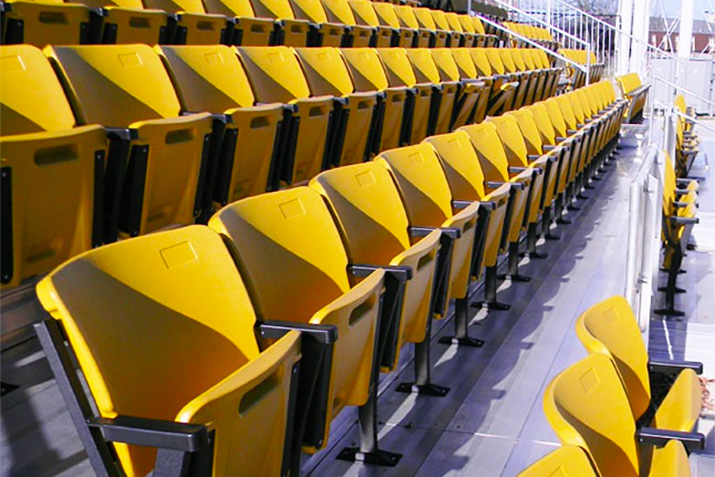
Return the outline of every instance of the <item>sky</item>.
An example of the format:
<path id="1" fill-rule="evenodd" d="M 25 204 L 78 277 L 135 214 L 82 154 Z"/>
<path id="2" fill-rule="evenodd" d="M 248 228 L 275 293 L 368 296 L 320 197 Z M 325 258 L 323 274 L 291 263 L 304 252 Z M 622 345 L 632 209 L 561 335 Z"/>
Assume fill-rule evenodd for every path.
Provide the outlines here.
<path id="1" fill-rule="evenodd" d="M 651 14 L 654 16 L 661 16 L 664 9 L 667 18 L 677 18 L 680 16 L 681 0 L 651 0 Z M 705 20 L 705 11 L 715 12 L 715 0 L 694 0 L 694 18 L 697 20 Z"/>

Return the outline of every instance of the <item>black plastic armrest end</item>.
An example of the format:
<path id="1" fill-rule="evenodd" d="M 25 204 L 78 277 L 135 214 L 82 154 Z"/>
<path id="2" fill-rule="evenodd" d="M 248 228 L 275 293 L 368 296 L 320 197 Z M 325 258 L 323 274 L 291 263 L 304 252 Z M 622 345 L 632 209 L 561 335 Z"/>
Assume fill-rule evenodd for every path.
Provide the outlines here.
<path id="1" fill-rule="evenodd" d="M 386 274 L 390 274 L 400 281 L 405 282 L 413 278 L 413 271 L 411 267 L 407 266 L 384 266 L 365 264 L 352 264 L 348 266 L 348 271 L 354 276 L 362 278 L 362 277 L 366 277 L 377 270 L 383 269 Z"/>
<path id="2" fill-rule="evenodd" d="M 508 172 L 511 173 L 520 173 L 526 171 L 530 170 L 529 169 L 528 167 L 518 166 L 509 166 L 508 168 Z"/>
<path id="3" fill-rule="evenodd" d="M 672 361 L 650 360 L 648 364 L 649 371 L 656 373 L 669 374 L 677 374 L 685 369 L 691 369 L 698 375 L 702 374 L 703 370 L 703 363 L 694 361 Z"/>
<path id="4" fill-rule="evenodd" d="M 119 442 L 133 445 L 176 450 L 187 452 L 194 452 L 207 445 L 209 441 L 207 428 L 203 425 L 125 416 L 118 416 L 114 419 L 97 417 L 88 420 L 89 428 L 100 428 L 106 440 L 112 442 Z"/>
<path id="5" fill-rule="evenodd" d="M 412 226 L 408 228 L 408 232 L 411 236 L 416 237 L 422 237 L 426 236 L 430 233 L 435 230 L 440 230 L 442 234 L 447 236 L 453 239 L 461 238 L 461 230 L 456 228 L 446 227 L 417 226 Z"/>
<path id="6" fill-rule="evenodd" d="M 699 223 L 699 219 L 695 217 L 686 217 L 674 216 L 670 216 L 668 219 L 677 224 L 686 225 L 697 224 Z"/>
<path id="7" fill-rule="evenodd" d="M 228 124 L 232 122 L 232 116 L 221 113 L 209 113 L 214 121 L 218 121 L 224 124 Z M 195 114 L 199 114 L 203 112 L 196 111 L 182 111 L 181 116 L 187 116 Z"/>
<path id="8" fill-rule="evenodd" d="M 636 430 L 636 438 L 639 443 L 653 445 L 657 447 L 662 447 L 672 440 L 678 440 L 690 451 L 704 449 L 705 443 L 705 436 L 700 433 L 694 433 L 669 430 L 664 430 L 646 427 Z"/>
<path id="9" fill-rule="evenodd" d="M 105 128 L 108 138 L 114 140 L 118 140 L 129 141 L 138 139 L 138 133 L 137 129 L 131 128 L 122 128 L 109 127 Z"/>
<path id="10" fill-rule="evenodd" d="M 485 187 L 492 189 L 496 189 L 502 186 L 502 185 L 506 185 L 510 183 L 506 182 L 490 181 L 489 181 L 485 181 L 484 183 Z"/>
<path id="11" fill-rule="evenodd" d="M 456 209 L 464 209 L 468 207 L 473 203 L 472 201 L 460 200 L 452 200 L 452 206 Z"/>
<path id="12" fill-rule="evenodd" d="M 269 339 L 276 339 L 280 338 L 290 331 L 296 330 L 309 335 L 322 344 L 330 344 L 335 342 L 338 338 L 337 327 L 333 325 L 321 325 L 289 322 L 274 320 L 269 320 L 259 324 L 258 326 L 261 337 Z"/>
<path id="13" fill-rule="evenodd" d="M 343 106 L 347 105 L 349 101 L 348 98 L 342 97 L 334 97 L 333 100 L 334 100 L 334 104 L 338 105 Z"/>
<path id="14" fill-rule="evenodd" d="M 480 204 L 480 208 L 482 208 L 488 211 L 492 211 L 496 209 L 497 207 L 497 203 L 493 201 L 480 201 L 479 204 Z"/>

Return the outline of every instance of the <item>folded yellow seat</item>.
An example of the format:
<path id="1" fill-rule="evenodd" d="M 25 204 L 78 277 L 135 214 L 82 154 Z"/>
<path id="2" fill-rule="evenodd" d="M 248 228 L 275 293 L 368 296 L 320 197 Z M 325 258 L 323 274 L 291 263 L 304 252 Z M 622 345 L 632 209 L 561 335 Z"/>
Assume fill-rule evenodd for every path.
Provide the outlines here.
<path id="1" fill-rule="evenodd" d="M 201 0 L 143 0 L 146 8 L 162 10 L 170 14 L 176 15 L 176 23 L 172 43 L 177 44 L 200 45 L 212 45 L 219 44 L 232 45 L 234 34 L 234 21 L 222 14 L 207 13 Z"/>
<path id="2" fill-rule="evenodd" d="M 437 26 L 433 17 L 430 9 L 422 7 L 413 8 L 413 12 L 419 24 L 420 28 L 434 32 L 434 40 L 433 47 L 448 47 L 452 45 L 453 39 L 452 40 L 453 33 L 449 30 L 441 29 L 443 28 Z"/>
<path id="3" fill-rule="evenodd" d="M 475 118 L 476 122 L 480 122 L 487 116 L 495 116 L 512 109 L 519 84 L 517 80 L 505 74 L 502 67 L 501 71 L 493 69 L 487 56 L 485 48 L 475 48 L 473 49 L 455 49 L 453 55 L 459 67 L 464 71 L 469 73 L 469 69 L 466 56 L 462 51 L 466 51 L 471 59 L 480 80 L 485 81 L 491 88 L 488 105 L 483 112 L 479 111 Z"/>
<path id="4" fill-rule="evenodd" d="M 235 23 L 233 44 L 245 46 L 268 46 L 276 43 L 279 38 L 276 38 L 276 23 L 274 19 L 270 18 L 258 18 L 251 4 L 250 0 L 205 0 L 204 3 L 206 10 L 211 13 L 223 14 L 233 19 Z"/>
<path id="5" fill-rule="evenodd" d="M 141 0 L 84 0 L 82 3 L 91 8 L 102 8 L 102 29 L 99 42 L 106 44 L 128 44 L 137 43 L 150 45 L 167 43 L 173 41 L 167 11 L 145 8 Z"/>
<path id="6" fill-rule="evenodd" d="M 333 96 L 336 100 L 333 112 L 333 122 L 336 126 L 333 131 L 331 148 L 328 155 L 329 166 L 340 166 L 364 162 L 377 153 L 375 145 L 377 125 L 380 119 L 378 91 L 360 92 L 356 91 L 346 65 L 338 49 L 325 47 L 321 48 L 296 48 L 296 53 L 301 64 L 313 96 Z"/>
<path id="7" fill-rule="evenodd" d="M 353 38 L 353 28 L 349 25 L 334 21 L 330 21 L 326 11 L 320 0 L 289 0 L 295 16 L 299 20 L 306 20 L 311 22 L 313 26 L 313 36 L 310 40 L 311 46 L 329 46 L 336 47 L 349 46 Z"/>
<path id="8" fill-rule="evenodd" d="M 328 379 L 327 418 L 311 446 L 304 444 L 304 450 L 311 453 L 328 445 L 331 420 L 346 406 L 364 406 L 368 404 L 373 377 L 373 365 L 378 358 L 377 327 L 384 286 L 384 270 L 377 268 L 359 281 L 350 273 L 348 256 L 330 212 L 319 193 L 307 187 L 299 187 L 249 198 L 230 204 L 216 213 L 209 221 L 209 226 L 223 237 L 241 273 L 258 314 L 264 322 L 276 320 L 305 325 L 334 326 L 338 333 L 332 352 L 332 365 L 320 379 Z"/>
<path id="9" fill-rule="evenodd" d="M 86 5 L 78 3 L 64 3 L 60 0 L 47 0 L 40 2 L 30 1 L 14 1 L 4 2 L 0 10 L 2 14 L 2 33 L 0 37 L 0 41 L 2 45 L 19 44 L 29 44 L 40 48 L 50 44 L 85 44 L 97 39 L 91 37 L 90 10 Z"/>
<path id="10" fill-rule="evenodd" d="M 544 409 L 547 419 L 563 445 L 574 445 L 583 448 L 600 475 L 639 476 L 647 475 L 690 476 L 687 455 L 682 434 L 644 429 L 637 430 L 626 394 L 616 369 L 611 359 L 599 353 L 595 353 L 564 370 L 547 387 L 544 394 Z M 686 444 L 691 448 L 696 448 L 705 441 L 699 441 Z"/>
<path id="11" fill-rule="evenodd" d="M 492 70 L 494 75 L 505 75 L 509 81 L 517 84 L 512 105 L 510 109 L 518 109 L 523 105 L 527 92 L 531 85 L 531 73 L 527 73 L 517 72 L 510 54 L 505 54 L 501 52 L 501 48 L 486 48 L 482 49 L 475 49 L 473 55 L 484 54 Z"/>
<path id="12" fill-rule="evenodd" d="M 626 392 L 634 420 L 638 421 L 651 406 L 656 410 L 652 422 L 644 424 L 657 429 L 687 432 L 692 432 L 698 420 L 702 403 L 702 393 L 697 375 L 702 371 L 702 363 L 650 359 L 638 326 L 638 321 L 626 299 L 621 296 L 614 296 L 591 307 L 580 315 L 576 323 L 576 332 L 582 343 L 589 353 L 600 353 L 610 358 L 617 370 Z M 661 402 L 653 402 L 650 385 L 652 374 L 665 373 L 676 378 Z"/>
<path id="13" fill-rule="evenodd" d="M 518 477 L 541 477 L 545 475 L 552 475 L 560 473 L 564 473 L 570 475 L 585 477 L 595 477 L 598 475 L 592 465 L 586 453 L 580 447 L 571 445 L 566 445 L 558 448 L 532 464 L 527 468 L 518 474 Z"/>
<path id="14" fill-rule="evenodd" d="M 325 171 L 311 181 L 310 186 L 324 197 L 333 213 L 344 243 L 350 263 L 375 265 L 383 267 L 411 267 L 413 276 L 405 283 L 403 304 L 396 336 L 381 359 L 381 366 L 386 369 L 394 369 L 397 364 L 401 348 L 406 343 L 417 343 L 416 352 L 418 356 L 415 382 L 401 387 L 402 390 L 444 395 L 448 390 L 430 382 L 428 331 L 433 311 L 434 294 L 442 287 L 432 283 L 439 278 L 437 266 L 442 231 L 432 230 L 425 234 L 423 230 L 410 230 L 408 217 L 396 186 L 388 171 L 383 164 L 373 161 Z"/>
<path id="15" fill-rule="evenodd" d="M 371 28 L 374 32 L 374 36 L 369 45 L 370 47 L 383 48 L 391 47 L 399 42 L 399 33 L 389 26 L 382 25 L 375 10 L 371 1 L 367 0 L 348 0 L 347 2 L 354 15 L 356 21 L 359 25 L 363 25 Z"/>
<path id="16" fill-rule="evenodd" d="M 399 22 L 400 27 L 410 29 L 416 31 L 415 40 L 412 46 L 416 48 L 424 48 L 433 47 L 437 41 L 438 32 L 436 30 L 427 28 L 421 26 L 415 14 L 413 7 L 406 5 L 395 5 L 394 10 Z"/>
<path id="17" fill-rule="evenodd" d="M 156 51 L 160 54 L 181 102 L 182 112 L 206 111 L 213 114 L 223 128 L 220 145 L 221 151 L 214 169 L 208 171 L 207 193 L 215 209 L 237 200 L 276 188 L 276 169 L 285 159 L 283 155 L 281 127 L 291 121 L 284 121 L 285 108 L 283 103 L 256 104 L 256 99 L 247 76 L 234 50 L 225 45 L 211 46 L 156 46 Z"/>
<path id="18" fill-rule="evenodd" d="M 494 123 L 487 121 L 480 124 L 465 126 L 458 130 L 467 133 L 477 154 L 484 173 L 485 186 L 491 189 L 495 189 L 504 184 L 509 184 L 513 197 L 509 226 L 503 238 L 503 247 L 508 245 L 509 253 L 508 276 L 515 281 L 529 281 L 528 277 L 524 277 L 518 274 L 519 252 L 519 241 L 521 232 L 526 230 L 529 220 L 529 212 L 531 207 L 532 193 L 534 186 L 534 176 L 531 170 L 516 171 L 510 172 L 509 162 Z"/>
<path id="19" fill-rule="evenodd" d="M 343 48 L 340 52 L 348 69 L 356 91 L 361 92 L 378 92 L 378 104 L 377 123 L 374 128 L 373 145 L 373 151 L 377 152 L 397 147 L 403 144 L 402 139 L 411 126 L 409 119 L 413 108 L 410 90 L 406 87 L 390 87 L 386 73 L 377 51 L 373 48 Z"/>
<path id="20" fill-rule="evenodd" d="M 48 60 L 39 49 L 29 45 L 11 45 L 0 48 L 2 71 L 0 75 L 0 90 L 13 93 L 0 96 L 0 147 L 2 151 L 2 170 L 0 177 L 2 192 L 3 251 L 1 264 L 0 281 L 3 290 L 20 285 L 24 279 L 48 272 L 66 260 L 103 242 L 104 210 L 102 206 L 107 140 L 105 130 L 97 124 L 78 126 L 67 98 Z"/>
<path id="21" fill-rule="evenodd" d="M 56 378 L 70 384 L 63 388 L 68 405 L 77 413 L 73 419 L 97 473 L 139 476 L 189 470 L 217 476 L 247 472 L 257 475 L 276 475 L 287 472 L 292 450 L 291 432 L 299 363 L 301 359 L 301 332 L 284 328 L 286 333 L 268 347 L 256 334 L 260 324 L 245 285 L 219 235 L 204 226 L 190 226 L 126 240 L 85 253 L 60 266 L 37 285 L 38 298 L 51 317 L 35 326 L 46 355 L 57 357 L 52 364 Z M 85 391 L 72 364 L 75 358 L 89 390 Z M 87 404 L 78 407 L 76 398 Z"/>
<path id="22" fill-rule="evenodd" d="M 294 46 L 299 47 L 316 45 L 316 39 L 321 32 L 320 25 L 315 24 L 307 20 L 297 19 L 294 14 L 289 0 L 250 0 L 252 8 L 256 17 L 275 19 L 273 44 L 278 45 Z"/>
<path id="23" fill-rule="evenodd" d="M 396 12 L 395 8 L 391 3 L 377 2 L 367 2 L 372 5 L 378 18 L 380 25 L 386 26 L 393 29 L 393 41 L 392 46 L 407 48 L 412 48 L 417 41 L 418 34 L 418 30 L 411 28 L 402 26 Z"/>
<path id="24" fill-rule="evenodd" d="M 378 37 L 376 27 L 363 24 L 358 22 L 347 0 L 320 0 L 323 5 L 324 9 L 329 21 L 333 23 L 342 23 L 350 28 L 350 34 L 346 43 L 341 46 L 345 47 L 354 47 L 358 48 L 374 46 Z"/>
<path id="25" fill-rule="evenodd" d="M 283 147 L 288 148 L 282 155 L 288 160 L 284 160 L 278 175 L 283 184 L 298 184 L 306 181 L 315 176 L 326 166 L 331 143 L 331 122 L 334 100 L 333 96 L 313 96 L 294 50 L 284 46 L 279 47 L 245 47 L 237 48 L 237 52 L 253 88 L 256 100 L 261 103 L 270 103 L 279 102 L 288 105 L 290 112 L 290 126 L 283 125 L 284 138 Z"/>
<path id="26" fill-rule="evenodd" d="M 108 128 L 110 143 L 106 166 L 105 207 L 107 218 L 105 241 L 115 240 L 118 231 L 122 237 L 141 235 L 168 227 L 191 224 L 202 211 L 205 177 L 202 173 L 212 160 L 211 149 L 212 117 L 207 113 L 182 114 L 180 102 L 158 54 L 148 45 L 103 45 L 101 46 L 47 47 L 45 51 L 61 79 L 74 110 L 75 116 L 80 124 L 98 123 Z"/>

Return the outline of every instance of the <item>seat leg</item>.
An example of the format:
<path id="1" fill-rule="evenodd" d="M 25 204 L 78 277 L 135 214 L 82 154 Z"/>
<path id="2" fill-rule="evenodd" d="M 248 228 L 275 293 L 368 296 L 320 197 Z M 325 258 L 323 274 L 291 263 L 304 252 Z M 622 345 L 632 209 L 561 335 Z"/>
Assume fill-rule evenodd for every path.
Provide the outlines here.
<path id="1" fill-rule="evenodd" d="M 538 231 L 538 223 L 530 223 L 527 230 L 526 247 L 526 252 L 520 254 L 520 256 L 527 256 L 531 259 L 544 259 L 548 257 L 548 254 L 544 252 L 538 252 L 536 248 L 536 244 L 539 236 Z M 546 211 L 544 211 L 544 220 L 546 216 Z"/>
<path id="2" fill-rule="evenodd" d="M 508 269 L 507 273 L 499 276 L 498 279 L 507 279 L 513 282 L 528 282 L 532 279 L 530 277 L 519 274 L 518 266 L 519 264 L 519 241 L 509 243 L 508 265 Z"/>
<path id="3" fill-rule="evenodd" d="M 552 218 L 552 206 L 547 206 L 544 210 L 542 221 L 542 234 L 546 240 L 559 240 L 560 236 L 558 234 L 554 234 L 551 230 Z"/>
<path id="4" fill-rule="evenodd" d="M 665 308 L 657 309 L 653 313 L 663 316 L 668 316 L 685 317 L 685 312 L 675 309 L 675 305 L 676 283 L 683 257 L 680 249 L 678 246 L 671 261 L 671 265 L 668 271 L 668 279 L 665 292 Z"/>
<path id="5" fill-rule="evenodd" d="M 424 341 L 415 344 L 415 382 L 405 382 L 401 383 L 397 386 L 396 391 L 404 393 L 415 393 L 421 395 L 440 397 L 446 396 L 451 388 L 438 385 L 431 382 L 430 348 L 431 336 L 431 327 L 432 319 L 430 313 L 430 317 L 427 321 L 427 327 Z"/>
<path id="6" fill-rule="evenodd" d="M 371 383 L 368 401 L 366 404 L 358 408 L 359 420 L 360 443 L 359 447 L 349 447 L 343 448 L 336 458 L 340 460 L 352 462 L 360 462 L 371 465 L 390 467 L 397 465 L 401 458 L 402 454 L 390 452 L 385 450 L 379 449 L 378 436 L 377 405 L 378 373 L 378 368 L 376 365 L 371 377 Z"/>
<path id="7" fill-rule="evenodd" d="M 557 199 L 557 209 L 556 218 L 557 224 L 565 224 L 567 225 L 572 223 L 570 220 L 563 218 L 563 215 L 565 207 L 565 203 L 567 202 L 568 192 L 568 186 L 566 191 L 560 195 Z"/>
<path id="8" fill-rule="evenodd" d="M 468 296 L 464 298 L 455 300 L 455 316 L 454 320 L 455 324 L 455 334 L 452 336 L 443 336 L 439 341 L 440 344 L 454 345 L 472 347 L 480 347 L 484 345 L 484 340 L 470 337 L 468 332 L 469 320 L 469 303 Z"/>
<path id="9" fill-rule="evenodd" d="M 490 267 L 486 267 L 485 274 L 485 299 L 482 301 L 476 302 L 471 305 L 472 307 L 481 308 L 486 308 L 490 310 L 494 310 L 505 311 L 510 309 L 510 305 L 505 303 L 501 303 L 497 301 L 497 297 L 498 279 L 496 266 L 492 266 Z"/>

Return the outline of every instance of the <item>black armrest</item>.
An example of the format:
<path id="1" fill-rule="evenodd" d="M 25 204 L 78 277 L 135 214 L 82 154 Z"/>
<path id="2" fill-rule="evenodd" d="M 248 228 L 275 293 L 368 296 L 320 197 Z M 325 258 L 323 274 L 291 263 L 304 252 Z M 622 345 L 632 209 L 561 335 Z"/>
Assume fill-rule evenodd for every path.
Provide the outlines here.
<path id="1" fill-rule="evenodd" d="M 676 185 L 687 186 L 692 182 L 694 181 L 697 182 L 697 180 L 688 178 L 677 178 L 676 181 Z"/>
<path id="2" fill-rule="evenodd" d="M 386 274 L 390 274 L 400 281 L 405 282 L 413 278 L 413 271 L 411 267 L 407 266 L 381 266 L 365 264 L 350 264 L 348 267 L 348 272 L 357 277 L 366 277 L 375 271 L 380 269 L 384 270 Z"/>
<path id="3" fill-rule="evenodd" d="M 567 134 L 571 135 L 575 134 L 579 132 L 578 130 L 570 129 L 568 131 L 567 129 Z"/>
<path id="4" fill-rule="evenodd" d="M 581 123 L 577 123 L 577 128 L 580 129 L 586 126 L 584 125 L 586 124 Z"/>
<path id="5" fill-rule="evenodd" d="M 556 149 L 561 146 L 551 145 L 543 145 L 542 148 L 544 152 L 549 152 Z"/>
<path id="6" fill-rule="evenodd" d="M 529 170 L 529 168 L 528 167 L 516 166 L 509 166 L 508 168 L 508 172 L 511 173 L 519 173 L 524 172 Z"/>
<path id="7" fill-rule="evenodd" d="M 527 160 L 530 162 L 532 162 L 539 159 L 541 156 L 537 154 L 528 154 L 527 156 Z"/>
<path id="8" fill-rule="evenodd" d="M 342 97 L 333 97 L 334 103 L 336 105 L 344 106 L 348 104 L 349 101 L 348 98 Z"/>
<path id="9" fill-rule="evenodd" d="M 138 139 L 138 130 L 133 128 L 121 128 L 107 127 L 105 129 L 107 133 L 108 138 L 112 140 L 118 140 L 129 141 Z"/>
<path id="10" fill-rule="evenodd" d="M 658 429 L 646 427 L 636 430 L 636 438 L 639 443 L 653 445 L 657 447 L 663 447 L 671 440 L 675 440 L 679 441 L 690 451 L 704 449 L 705 441 L 705 436 L 700 433 L 693 433 Z"/>
<path id="11" fill-rule="evenodd" d="M 269 320 L 258 324 L 258 326 L 261 337 L 269 339 L 279 339 L 290 331 L 295 330 L 299 331 L 308 335 L 315 339 L 318 343 L 325 344 L 331 344 L 338 340 L 337 326 L 331 325 L 322 325 L 298 323 L 274 320 Z"/>
<path id="12" fill-rule="evenodd" d="M 433 93 L 434 92 L 439 92 L 443 91 L 444 87 L 444 85 L 440 83 L 438 84 L 433 84 L 431 85 Z"/>
<path id="13" fill-rule="evenodd" d="M 480 201 L 479 204 L 480 204 L 480 208 L 484 209 L 488 211 L 492 211 L 496 209 L 497 205 L 496 202 L 490 201 Z"/>
<path id="14" fill-rule="evenodd" d="M 408 228 L 408 232 L 411 236 L 416 237 L 422 237 L 426 236 L 430 233 L 435 230 L 440 230 L 442 234 L 447 236 L 453 239 L 461 238 L 461 232 L 458 228 L 444 227 L 417 226 L 412 226 Z"/>
<path id="15" fill-rule="evenodd" d="M 699 219 L 694 217 L 688 217 L 670 216 L 669 219 L 670 220 L 675 223 L 678 224 L 684 225 L 697 224 L 699 223 Z"/>
<path id="16" fill-rule="evenodd" d="M 703 370 L 703 365 L 701 362 L 689 361 L 671 361 L 649 360 L 648 367 L 650 372 L 665 374 L 677 374 L 686 369 L 691 369 L 698 375 L 702 374 Z"/>
<path id="17" fill-rule="evenodd" d="M 674 207 L 679 208 L 683 208 L 689 206 L 687 205 L 691 205 L 688 202 L 674 201 L 672 203 Z"/>
<path id="18" fill-rule="evenodd" d="M 207 428 L 203 425 L 182 423 L 178 422 L 126 416 L 118 416 L 114 419 L 97 417 L 90 418 L 87 423 L 89 427 L 100 429 L 107 441 L 124 443 L 134 445 L 190 452 L 195 452 L 209 443 Z"/>
<path id="19" fill-rule="evenodd" d="M 558 136 L 554 139 L 558 142 L 560 142 L 570 139 L 567 137 Z"/>
<path id="20" fill-rule="evenodd" d="M 292 113 L 294 113 L 298 111 L 298 106 L 295 104 L 284 104 L 283 107 L 284 110 L 289 111 Z"/>
<path id="21" fill-rule="evenodd" d="M 209 113 L 214 121 L 218 121 L 224 124 L 232 123 L 232 116 L 221 113 Z M 199 111 L 182 111 L 180 116 L 186 116 L 203 113 Z"/>
<path id="22" fill-rule="evenodd" d="M 517 182 L 505 182 L 489 181 L 485 181 L 484 183 L 486 187 L 492 189 L 496 189 L 503 185 L 508 185 L 513 188 L 517 190 L 523 190 L 525 187 L 523 183 Z"/>
<path id="23" fill-rule="evenodd" d="M 460 200 L 452 200 L 452 206 L 456 209 L 464 209 L 468 207 L 473 203 L 472 201 Z"/>

